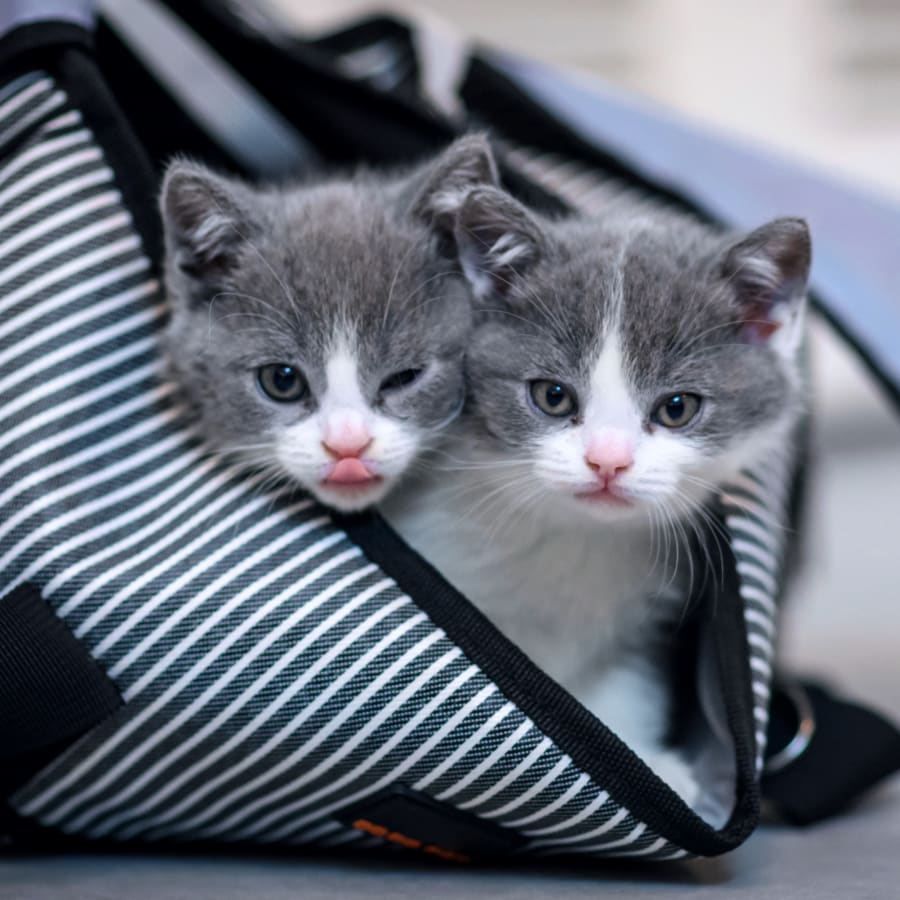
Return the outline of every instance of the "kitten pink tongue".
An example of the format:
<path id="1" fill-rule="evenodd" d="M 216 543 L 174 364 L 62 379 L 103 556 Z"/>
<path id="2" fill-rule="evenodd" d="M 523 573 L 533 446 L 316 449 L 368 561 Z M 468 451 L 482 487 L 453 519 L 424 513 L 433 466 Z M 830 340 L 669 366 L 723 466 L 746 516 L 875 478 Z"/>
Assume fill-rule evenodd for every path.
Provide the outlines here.
<path id="1" fill-rule="evenodd" d="M 358 458 L 345 458 L 338 461 L 330 475 L 327 477 L 326 482 L 330 483 L 345 484 L 351 484 L 360 483 L 372 480 L 374 477 L 365 466 Z"/>

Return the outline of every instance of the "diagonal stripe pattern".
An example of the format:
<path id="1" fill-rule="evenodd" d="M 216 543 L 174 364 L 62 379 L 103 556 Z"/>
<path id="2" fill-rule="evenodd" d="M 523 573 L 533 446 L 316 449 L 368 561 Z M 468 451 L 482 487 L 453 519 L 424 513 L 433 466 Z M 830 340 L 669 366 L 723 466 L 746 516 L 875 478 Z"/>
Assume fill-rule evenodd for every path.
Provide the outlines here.
<path id="1" fill-rule="evenodd" d="M 300 496 L 263 490 L 261 479 L 205 452 L 190 414 L 160 370 L 158 341 L 165 305 L 104 153 L 52 78 L 34 72 L 0 93 L 0 597 L 25 580 L 33 583 L 115 681 L 127 703 L 19 790 L 13 804 L 21 814 L 65 832 L 118 840 L 212 840 L 335 846 L 377 842 L 341 824 L 340 808 L 398 782 L 519 833 L 528 840 L 523 851 L 674 858 L 685 852 L 636 818 L 536 726 L 314 503 Z M 754 594 L 745 594 L 762 710 L 771 650 L 770 562 L 781 552 L 764 526 L 778 501 L 750 479 L 733 496 L 751 512 L 745 528 L 734 518 L 733 532 L 749 549 L 741 559 Z M 552 166 L 542 166 L 540 178 L 552 180 Z"/>

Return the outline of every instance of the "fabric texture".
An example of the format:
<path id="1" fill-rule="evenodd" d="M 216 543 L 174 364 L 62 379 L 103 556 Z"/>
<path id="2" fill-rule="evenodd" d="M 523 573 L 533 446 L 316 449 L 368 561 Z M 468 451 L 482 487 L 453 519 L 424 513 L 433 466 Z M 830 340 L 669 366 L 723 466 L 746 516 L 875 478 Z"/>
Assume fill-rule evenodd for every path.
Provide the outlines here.
<path id="1" fill-rule="evenodd" d="M 322 509 L 303 496 L 265 491 L 256 478 L 207 453 L 187 412 L 161 371 L 158 337 L 165 313 L 157 281 L 102 149 L 53 78 L 40 74 L 21 79 L 5 92 L 0 111 L 0 596 L 28 581 L 39 586 L 44 599 L 114 681 L 126 704 L 31 780 L 12 800 L 18 814 L 67 833 L 96 838 L 378 845 L 382 839 L 344 824 L 340 810 L 397 783 L 519 833 L 525 840 L 516 853 L 639 856 L 658 860 L 685 856 L 686 850 L 643 821 L 542 731 Z M 734 546 L 746 585 L 775 592 L 775 556 L 749 535 L 747 547 Z M 758 720 L 762 720 L 770 631 L 748 620 L 757 650 Z M 779 518 L 778 504 L 749 479 L 733 508 L 759 508 L 764 522 Z M 645 769 L 629 761 L 637 793 L 670 808 L 677 800 Z"/>

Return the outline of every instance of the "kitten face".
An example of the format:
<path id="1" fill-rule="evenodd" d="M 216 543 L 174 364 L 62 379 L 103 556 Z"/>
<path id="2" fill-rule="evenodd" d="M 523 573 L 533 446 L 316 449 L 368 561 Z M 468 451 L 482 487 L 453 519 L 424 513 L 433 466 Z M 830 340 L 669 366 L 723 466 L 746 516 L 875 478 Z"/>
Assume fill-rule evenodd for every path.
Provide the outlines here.
<path id="1" fill-rule="evenodd" d="M 493 189 L 474 191 L 460 211 L 457 237 L 463 265 L 483 306 L 467 362 L 475 430 L 487 432 L 489 452 L 520 460 L 536 494 L 571 517 L 572 512 L 602 519 L 634 516 L 662 506 L 665 515 L 682 517 L 722 479 L 784 447 L 803 402 L 796 360 L 810 257 L 809 233 L 801 220 L 778 220 L 739 240 L 727 239 L 685 219 L 572 220 L 540 223 L 516 203 Z"/>
<path id="2" fill-rule="evenodd" d="M 440 224 L 468 185 L 495 178 L 490 152 L 483 139 L 466 137 L 431 165 L 402 180 L 362 174 L 352 179 L 281 190 L 257 190 L 186 163 L 174 163 L 167 176 L 162 198 L 167 236 L 167 284 L 172 310 L 167 340 L 172 370 L 198 411 L 208 439 L 219 449 L 238 453 L 249 462 L 302 485 L 323 502 L 341 511 L 356 510 L 380 500 L 461 409 L 464 390 L 462 359 L 471 324 L 471 299 L 457 268 L 441 251 Z"/>

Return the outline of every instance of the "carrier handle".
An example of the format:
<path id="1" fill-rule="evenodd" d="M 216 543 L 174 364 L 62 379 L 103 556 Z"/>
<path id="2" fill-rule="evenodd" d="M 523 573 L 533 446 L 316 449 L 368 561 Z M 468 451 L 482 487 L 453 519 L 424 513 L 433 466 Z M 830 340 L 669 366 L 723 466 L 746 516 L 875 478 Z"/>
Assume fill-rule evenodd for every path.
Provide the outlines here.
<path id="1" fill-rule="evenodd" d="M 810 825 L 842 811 L 860 794 L 900 769 L 900 730 L 879 714 L 859 704 L 837 697 L 822 685 L 808 682 L 782 681 L 773 690 L 769 737 L 772 749 L 765 766 L 761 786 L 768 816 L 795 825 Z"/>

